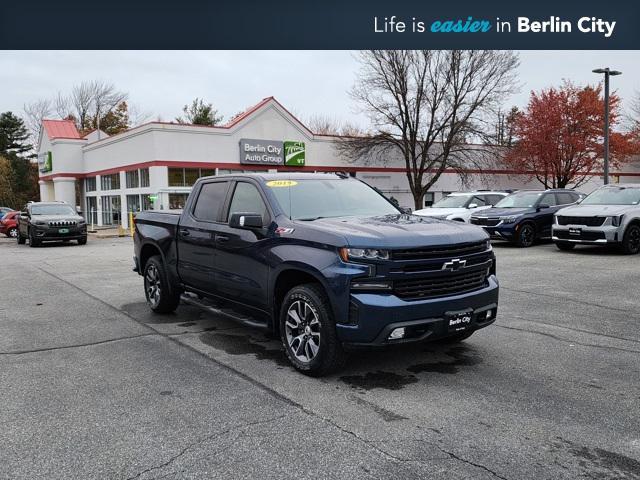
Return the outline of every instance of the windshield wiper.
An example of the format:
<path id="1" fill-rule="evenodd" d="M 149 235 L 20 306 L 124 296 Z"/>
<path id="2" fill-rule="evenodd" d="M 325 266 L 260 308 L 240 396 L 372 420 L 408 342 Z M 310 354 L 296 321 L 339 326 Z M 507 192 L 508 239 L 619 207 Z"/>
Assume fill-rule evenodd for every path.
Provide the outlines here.
<path id="1" fill-rule="evenodd" d="M 295 220 L 304 221 L 314 221 L 320 219 L 327 218 L 329 217 L 323 216 L 315 216 L 317 217 L 299 218 Z"/>

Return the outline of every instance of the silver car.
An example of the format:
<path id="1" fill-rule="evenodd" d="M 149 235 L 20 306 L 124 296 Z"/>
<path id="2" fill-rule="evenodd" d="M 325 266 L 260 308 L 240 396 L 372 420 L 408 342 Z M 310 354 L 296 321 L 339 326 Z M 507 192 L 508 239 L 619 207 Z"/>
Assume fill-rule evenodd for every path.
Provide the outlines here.
<path id="1" fill-rule="evenodd" d="M 552 230 L 552 239 L 560 250 L 571 250 L 578 244 L 605 245 L 610 244 L 618 245 L 626 254 L 637 254 L 640 250 L 640 184 L 614 184 L 601 187 L 593 192 L 578 204 L 561 209 L 556 213 Z"/>

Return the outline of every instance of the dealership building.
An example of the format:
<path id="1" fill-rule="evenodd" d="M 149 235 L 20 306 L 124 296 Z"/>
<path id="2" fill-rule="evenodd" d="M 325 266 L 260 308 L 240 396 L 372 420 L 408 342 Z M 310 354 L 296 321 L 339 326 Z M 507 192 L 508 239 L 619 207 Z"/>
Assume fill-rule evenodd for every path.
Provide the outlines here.
<path id="1" fill-rule="evenodd" d="M 183 207 L 192 185 L 201 176 L 220 175 L 235 172 L 288 172 L 292 171 L 325 172 L 347 172 L 377 188 L 389 197 L 394 197 L 401 205 L 414 207 L 402 158 L 366 159 L 356 162 L 345 160 L 335 148 L 338 137 L 314 133 L 271 96 L 236 117 L 224 126 L 205 126 L 160 122 L 150 122 L 113 136 L 97 131 L 82 136 L 71 120 L 44 120 L 38 147 L 40 197 L 42 201 L 61 200 L 80 207 L 89 222 L 98 226 L 119 225 L 128 226 L 128 212 L 149 209 L 178 209 Z M 458 171 L 446 170 L 424 198 L 425 206 L 451 192 L 470 188 L 487 189 L 540 188 L 540 183 L 495 165 L 489 169 L 468 172 L 464 188 Z M 614 173 L 613 181 L 640 182 L 640 165 L 625 165 L 625 173 Z M 579 189 L 587 193 L 602 184 L 602 179 L 597 177 Z"/>

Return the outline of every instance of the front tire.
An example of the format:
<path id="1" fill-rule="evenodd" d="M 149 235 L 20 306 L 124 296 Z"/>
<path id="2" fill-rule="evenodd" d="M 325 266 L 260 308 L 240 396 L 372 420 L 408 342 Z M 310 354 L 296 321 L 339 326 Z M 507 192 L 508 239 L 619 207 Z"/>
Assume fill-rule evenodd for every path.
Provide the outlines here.
<path id="1" fill-rule="evenodd" d="M 153 256 L 146 263 L 144 269 L 144 282 L 145 296 L 151 310 L 157 313 L 171 313 L 177 309 L 180 299 L 180 294 L 171 290 L 167 277 L 163 262 L 160 256 Z"/>
<path id="2" fill-rule="evenodd" d="M 570 251 L 574 249 L 576 244 L 568 242 L 564 242 L 558 241 L 560 242 L 555 242 L 556 246 L 559 250 L 566 251 Z"/>
<path id="3" fill-rule="evenodd" d="M 29 229 L 28 236 L 29 234 L 29 246 L 32 247 L 36 247 L 40 246 L 40 241 L 36 239 L 32 229 Z"/>
<path id="4" fill-rule="evenodd" d="M 18 229 L 16 238 L 17 240 L 17 244 L 22 245 L 24 245 L 26 241 L 26 238 L 22 236 L 20 230 Z"/>
<path id="5" fill-rule="evenodd" d="M 323 289 L 318 284 L 304 284 L 292 288 L 286 295 L 282 304 L 280 314 L 280 335 L 288 359 L 297 370 L 309 376 L 322 376 L 338 370 L 345 364 L 346 356 L 337 337 L 336 326 L 329 300 Z"/>
<path id="6" fill-rule="evenodd" d="M 77 240 L 78 244 L 79 245 L 85 245 L 87 242 L 87 237 L 83 237 Z"/>
<path id="7" fill-rule="evenodd" d="M 623 253 L 628 255 L 637 254 L 640 250 L 640 225 L 636 224 L 631 224 L 633 225 L 628 226 L 624 234 L 623 239 L 621 246 Z"/>
<path id="8" fill-rule="evenodd" d="M 520 228 L 517 234 L 516 241 L 516 245 L 519 247 L 526 248 L 530 247 L 534 244 L 536 235 L 535 228 L 531 223 L 524 223 Z"/>
<path id="9" fill-rule="evenodd" d="M 10 228 L 7 233 L 7 237 L 12 238 L 17 238 L 18 229 L 15 227 L 11 228 Z"/>

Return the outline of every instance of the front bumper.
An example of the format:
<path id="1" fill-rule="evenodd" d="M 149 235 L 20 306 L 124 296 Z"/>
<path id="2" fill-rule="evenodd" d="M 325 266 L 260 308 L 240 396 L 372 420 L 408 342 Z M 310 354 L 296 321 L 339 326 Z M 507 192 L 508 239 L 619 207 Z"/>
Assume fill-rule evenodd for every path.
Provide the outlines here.
<path id="1" fill-rule="evenodd" d="M 492 239 L 511 241 L 514 239 L 517 232 L 517 224 L 500 224 L 496 226 L 481 226 L 490 237 Z"/>
<path id="2" fill-rule="evenodd" d="M 486 327 L 495 321 L 498 303 L 499 286 L 496 276 L 491 274 L 486 287 L 475 291 L 453 296 L 421 300 L 404 300 L 392 294 L 352 293 L 349 324 L 338 323 L 336 327 L 339 339 L 347 346 L 362 347 L 383 346 L 432 340 L 446 337 L 452 334 L 448 328 L 448 316 L 456 313 L 467 312 L 472 315 L 472 321 L 467 330 L 475 330 Z M 389 336 L 394 329 L 405 327 L 406 337 L 390 341 Z M 487 317 L 489 309 L 492 313 Z"/>
<path id="3" fill-rule="evenodd" d="M 37 226 L 32 228 L 36 239 L 42 241 L 52 241 L 75 240 L 86 238 L 87 234 L 86 226 L 73 227 L 69 228 L 61 228 L 41 227 Z M 61 233 L 61 230 L 67 230 L 67 233 Z"/>
<path id="4" fill-rule="evenodd" d="M 604 226 L 592 227 L 577 225 L 560 225 L 554 224 L 552 227 L 552 240 L 556 242 L 564 242 L 595 245 L 612 244 L 616 244 L 622 241 L 623 235 L 623 228 L 614 226 Z"/>

